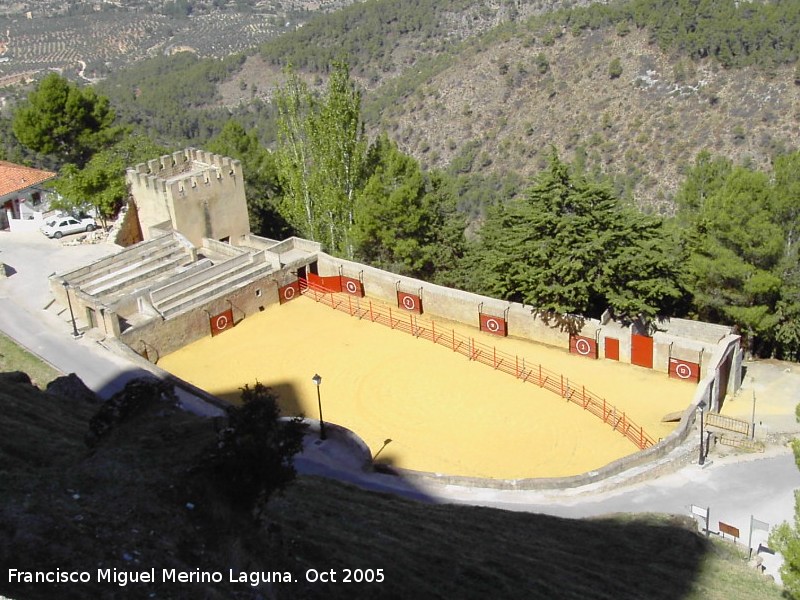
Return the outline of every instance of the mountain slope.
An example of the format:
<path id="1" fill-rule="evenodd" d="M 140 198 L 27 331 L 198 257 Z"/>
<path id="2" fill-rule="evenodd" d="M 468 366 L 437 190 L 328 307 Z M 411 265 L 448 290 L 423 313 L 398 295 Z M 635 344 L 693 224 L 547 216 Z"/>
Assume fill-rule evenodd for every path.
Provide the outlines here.
<path id="1" fill-rule="evenodd" d="M 619 193 L 648 211 L 668 214 L 674 211 L 672 199 L 684 171 L 702 149 L 763 168 L 777 154 L 800 146 L 800 77 L 796 63 L 796 45 L 785 46 L 800 25 L 786 2 L 771 12 L 765 9 L 755 17 L 741 4 L 724 1 L 711 19 L 694 3 L 685 15 L 672 3 L 644 0 L 599 5 L 581 2 L 568 11 L 561 2 L 510 2 L 487 6 L 465 0 L 449 2 L 374 0 L 314 19 L 306 27 L 265 44 L 236 79 L 241 89 L 253 90 L 241 82 L 255 83 L 263 99 L 269 99 L 269 89 L 280 81 L 280 67 L 289 63 L 320 85 L 331 60 L 349 60 L 352 75 L 365 90 L 364 116 L 374 134 L 383 130 L 427 166 L 463 173 L 515 172 L 528 177 L 540 170 L 552 144 L 564 158 L 611 177 Z M 246 95 L 228 83 L 222 104 L 248 101 Z"/>
<path id="2" fill-rule="evenodd" d="M 800 87 L 795 83 L 793 66 L 779 67 L 768 73 L 752 67 L 725 70 L 710 59 L 697 61 L 669 55 L 650 43 L 647 31 L 633 31 L 623 37 L 609 29 L 559 37 L 552 45 L 515 36 L 464 52 L 410 93 L 378 114 L 377 127 L 387 129 L 402 147 L 430 166 L 451 168 L 457 171 L 514 170 L 529 176 L 539 170 L 552 144 L 566 160 L 583 160 L 588 170 L 597 169 L 617 176 L 619 189 L 632 195 L 640 205 L 662 213 L 673 210 L 671 200 L 684 170 L 701 150 L 765 166 L 775 153 L 800 146 Z M 608 68 L 618 59 L 622 74 L 612 79 Z"/>

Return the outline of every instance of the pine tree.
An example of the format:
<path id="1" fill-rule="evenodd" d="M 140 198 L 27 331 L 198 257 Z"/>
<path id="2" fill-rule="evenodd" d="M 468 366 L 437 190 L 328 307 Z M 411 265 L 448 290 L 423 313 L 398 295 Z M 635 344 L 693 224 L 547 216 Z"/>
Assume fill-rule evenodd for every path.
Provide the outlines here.
<path id="1" fill-rule="evenodd" d="M 553 154 L 548 169 L 537 177 L 526 198 L 495 208 L 480 233 L 480 242 L 465 261 L 467 285 L 483 293 L 530 304 L 541 310 L 563 314 L 578 313 L 597 317 L 608 307 L 621 316 L 652 317 L 670 308 L 683 294 L 679 281 L 678 257 L 665 238 L 661 222 L 621 207 L 609 188 L 575 175 Z"/>
<path id="2" fill-rule="evenodd" d="M 384 135 L 370 148 L 369 161 L 372 173 L 358 197 L 357 218 L 353 232 L 357 257 L 368 264 L 394 272 L 429 280 L 445 276 L 444 272 L 453 266 L 463 253 L 465 220 L 456 212 L 454 198 L 447 188 L 442 177 L 436 174 L 425 174 L 415 159 L 400 152 L 395 144 Z"/>
<path id="3" fill-rule="evenodd" d="M 775 177 L 743 167 L 735 167 L 710 170 L 708 165 L 721 164 L 718 160 L 699 162 L 697 169 L 706 175 L 691 174 L 687 180 L 691 185 L 699 179 L 705 179 L 707 194 L 702 196 L 682 190 L 680 197 L 696 199 L 682 206 L 681 220 L 688 225 L 684 235 L 689 256 L 687 284 L 692 294 L 695 315 L 704 320 L 737 325 L 746 336 L 752 352 L 760 354 L 780 353 L 781 338 L 791 344 L 795 335 L 792 320 L 797 309 L 784 281 L 796 266 L 796 255 L 792 238 L 797 227 L 797 201 L 790 195 L 795 192 L 796 179 L 791 170 L 792 160 L 788 157 L 780 170 L 780 177 Z"/>
<path id="4" fill-rule="evenodd" d="M 115 114 L 106 97 L 97 95 L 92 87 L 78 88 L 59 75 L 52 73 L 44 78 L 15 112 L 13 120 L 14 135 L 23 145 L 36 152 L 55 157 L 60 163 L 71 163 L 81 167 L 89 160 L 93 153 L 114 140 L 122 132 L 112 126 L 115 118 Z"/>

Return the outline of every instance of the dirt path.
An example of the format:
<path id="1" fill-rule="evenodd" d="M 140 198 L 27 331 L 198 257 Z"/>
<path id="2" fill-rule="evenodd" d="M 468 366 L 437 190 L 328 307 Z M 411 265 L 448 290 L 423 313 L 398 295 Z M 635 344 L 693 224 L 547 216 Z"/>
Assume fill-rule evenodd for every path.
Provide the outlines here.
<path id="1" fill-rule="evenodd" d="M 273 306 L 218 336 L 206 338 L 159 360 L 161 367 L 214 394 L 235 400 L 242 385 L 258 381 L 277 390 L 283 411 L 318 418 L 316 389 L 311 379 L 316 372 L 322 376 L 321 394 L 324 419 L 352 429 L 376 452 L 389 440 L 379 459 L 403 468 L 457 475 L 498 478 L 552 477 L 573 475 L 595 469 L 638 450 L 630 441 L 594 416 L 554 394 L 456 354 L 438 345 L 319 305 L 305 297 L 281 306 Z M 688 407 L 695 387 L 647 369 L 602 360 L 594 361 L 556 349 L 512 339 L 497 338 L 468 327 L 437 321 L 437 330 L 440 324 L 503 351 L 562 374 L 611 402 L 657 439 L 668 434 L 675 425 L 659 422 L 665 414 Z"/>

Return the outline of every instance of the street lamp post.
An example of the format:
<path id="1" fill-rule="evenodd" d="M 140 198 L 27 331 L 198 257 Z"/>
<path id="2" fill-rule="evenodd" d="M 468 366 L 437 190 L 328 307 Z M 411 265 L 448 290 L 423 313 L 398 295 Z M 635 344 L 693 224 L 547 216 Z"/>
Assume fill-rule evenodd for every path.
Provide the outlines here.
<path id="1" fill-rule="evenodd" d="M 321 376 L 319 374 L 315 374 L 312 378 L 317 390 L 318 404 L 319 411 L 320 431 L 320 440 L 326 440 L 325 427 L 323 418 L 321 401 L 320 388 L 322 380 Z"/>
<path id="2" fill-rule="evenodd" d="M 69 294 L 69 285 L 67 281 L 63 281 L 63 285 L 67 299 L 70 313 L 73 330 L 72 336 L 77 339 L 80 335 L 77 329 L 74 315 Z"/>
<path id="3" fill-rule="evenodd" d="M 697 408 L 698 408 L 700 415 L 700 433 L 699 456 L 699 465 L 703 466 L 705 461 L 704 442 L 704 426 L 703 415 L 704 409 L 706 405 L 705 401 L 701 400 L 698 404 Z"/>

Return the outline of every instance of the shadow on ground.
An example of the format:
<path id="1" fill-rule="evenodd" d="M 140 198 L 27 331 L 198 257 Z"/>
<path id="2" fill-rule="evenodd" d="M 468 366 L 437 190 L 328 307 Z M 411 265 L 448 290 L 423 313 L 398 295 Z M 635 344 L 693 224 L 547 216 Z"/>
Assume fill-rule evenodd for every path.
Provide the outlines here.
<path id="1" fill-rule="evenodd" d="M 277 396 L 280 411 L 282 416 L 290 417 L 299 416 L 310 416 L 305 414 L 294 385 L 287 382 L 273 382 L 263 384 L 270 389 Z M 225 390 L 216 394 L 217 397 L 229 403 L 236 405 L 241 403 L 241 398 L 242 392 L 241 388 Z M 247 383 L 252 387 L 256 384 L 256 381 Z"/>
<path id="2" fill-rule="evenodd" d="M 0 594 L 26 599 L 150 597 L 188 598 L 342 598 L 535 598 L 682 599 L 696 591 L 710 546 L 695 531 L 691 519 L 668 517 L 575 520 L 483 508 L 435 504 L 392 467 L 389 438 L 376 453 L 384 478 L 399 482 L 413 501 L 391 494 L 370 492 L 326 477 L 301 476 L 282 493 L 272 496 L 263 513 L 241 512 L 224 503 L 195 470 L 200 450 L 214 442 L 218 423 L 155 401 L 127 417 L 90 452 L 83 443 L 87 419 L 98 407 L 45 395 L 26 383 L 11 382 L 0 393 L 0 403 L 7 418 L 0 427 L 0 465 L 6 484 L 0 509 Z M 34 571 L 53 569 L 90 573 L 90 583 L 13 585 L 5 576 L 9 568 Z M 309 440 L 322 464 L 321 475 L 333 476 L 340 439 Z M 155 570 L 155 581 L 126 584 L 98 580 L 98 567 L 129 573 Z M 164 581 L 163 568 L 195 573 L 219 573 L 220 582 L 182 583 Z M 231 573 L 264 573 L 273 583 L 230 582 Z M 133 370 L 105 387 L 120 388 L 139 373 Z M 47 436 L 47 451 L 30 452 Z M 275 586 L 274 577 L 293 579 Z"/>

